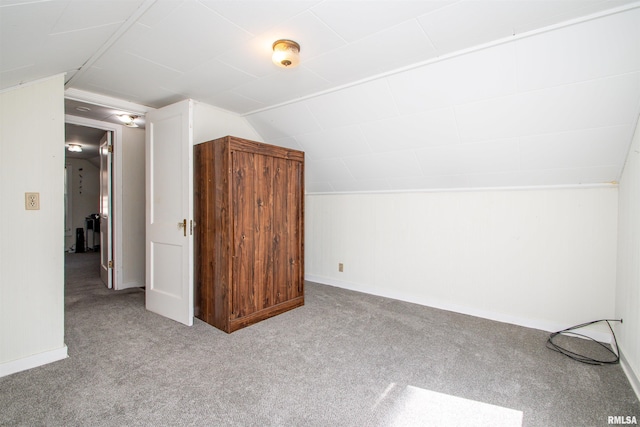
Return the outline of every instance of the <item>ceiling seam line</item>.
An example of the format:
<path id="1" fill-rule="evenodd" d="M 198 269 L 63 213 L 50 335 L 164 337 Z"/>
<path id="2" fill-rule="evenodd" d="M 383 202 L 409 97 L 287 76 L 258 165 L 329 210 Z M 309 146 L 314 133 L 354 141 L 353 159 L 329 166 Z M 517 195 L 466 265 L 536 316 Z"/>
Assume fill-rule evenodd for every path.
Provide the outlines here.
<path id="1" fill-rule="evenodd" d="M 633 150 L 633 141 L 635 133 L 638 128 L 640 124 L 640 114 L 638 114 L 637 118 L 636 118 L 634 127 L 632 128 L 631 141 L 629 141 L 629 146 L 626 153 L 624 161 L 620 169 L 617 181 L 619 182 L 622 178 L 624 176 L 624 172 L 629 162 L 628 160 L 631 154 L 631 150 Z M 636 107 L 636 113 L 640 113 L 640 102 Z"/>
<path id="2" fill-rule="evenodd" d="M 345 45 L 339 47 L 344 47 L 350 43 L 350 41 L 346 39 L 339 33 L 329 25 L 325 22 L 325 20 L 320 17 L 313 9 L 317 7 L 319 5 L 315 5 L 309 9 L 308 10 L 313 16 L 321 22 L 324 27 L 325 27 L 342 41 L 346 44 Z"/>
<path id="3" fill-rule="evenodd" d="M 96 62 L 130 29 L 138 20 L 141 17 L 146 13 L 148 9 L 156 3 L 156 0 L 145 0 L 143 4 L 123 23 L 101 47 L 91 56 L 65 84 L 65 88 L 66 88 L 73 84 L 80 77 L 85 74 L 88 69 Z"/>
<path id="4" fill-rule="evenodd" d="M 61 31 L 53 33 L 50 33 L 47 35 L 52 36 L 57 36 L 70 34 L 91 30 L 99 29 L 120 24 L 121 26 L 124 22 L 125 21 L 122 21 L 118 22 L 111 22 L 100 25 L 96 25 L 91 27 L 72 29 L 74 30 Z"/>
<path id="5" fill-rule="evenodd" d="M 490 48 L 517 41 L 541 34 L 612 15 L 634 9 L 640 8 L 640 1 L 631 4 L 581 17 L 565 21 L 539 29 L 526 32 L 516 35 L 509 36 L 490 42 L 469 48 L 453 52 L 393 70 L 345 84 L 323 91 L 315 93 L 271 106 L 250 111 L 241 115 L 243 117 L 259 113 L 325 95 L 398 74 L 458 57 Z"/>

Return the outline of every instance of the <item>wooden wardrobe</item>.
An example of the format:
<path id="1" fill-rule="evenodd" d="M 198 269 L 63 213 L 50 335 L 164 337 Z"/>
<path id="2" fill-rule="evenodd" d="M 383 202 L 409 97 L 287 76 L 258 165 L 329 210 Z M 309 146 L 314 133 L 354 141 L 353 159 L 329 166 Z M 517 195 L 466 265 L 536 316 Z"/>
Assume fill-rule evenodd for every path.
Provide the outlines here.
<path id="1" fill-rule="evenodd" d="M 194 229 L 195 261 L 195 316 L 200 319 L 228 333 L 284 312 L 304 304 L 304 208 L 304 152 L 227 136 L 194 146 L 194 212 L 196 225 Z"/>

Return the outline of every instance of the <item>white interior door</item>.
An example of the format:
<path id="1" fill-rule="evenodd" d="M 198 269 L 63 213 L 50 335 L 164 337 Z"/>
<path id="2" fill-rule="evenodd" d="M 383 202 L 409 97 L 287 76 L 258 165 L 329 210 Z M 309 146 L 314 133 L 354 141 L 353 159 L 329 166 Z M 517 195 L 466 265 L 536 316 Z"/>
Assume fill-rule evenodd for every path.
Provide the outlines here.
<path id="1" fill-rule="evenodd" d="M 101 279 L 110 290 L 113 286 L 113 269 L 112 214 L 112 155 L 110 147 L 112 147 L 111 132 L 106 131 L 100 142 L 100 221 L 100 231 L 99 235 L 100 239 L 101 265 L 100 271 Z M 86 240 L 90 237 L 86 235 Z"/>
<path id="2" fill-rule="evenodd" d="M 192 223 L 193 201 L 192 152 L 192 101 L 187 100 L 148 113 L 146 117 L 146 301 L 146 309 L 190 326 L 193 324 L 193 266 Z"/>

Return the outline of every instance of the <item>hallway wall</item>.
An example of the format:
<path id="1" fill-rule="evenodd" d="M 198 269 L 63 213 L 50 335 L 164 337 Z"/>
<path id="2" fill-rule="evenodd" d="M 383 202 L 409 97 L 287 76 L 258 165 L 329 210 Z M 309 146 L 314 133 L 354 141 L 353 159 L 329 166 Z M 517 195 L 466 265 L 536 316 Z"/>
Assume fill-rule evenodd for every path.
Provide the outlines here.
<path id="1" fill-rule="evenodd" d="M 68 357 L 64 342 L 64 273 L 62 248 L 64 244 L 64 149 L 65 149 L 63 74 L 0 92 L 0 236 L 0 352 L 0 377 Z M 40 196 L 40 210 L 25 210 L 25 192 L 38 192 Z"/>
<path id="2" fill-rule="evenodd" d="M 71 234 L 65 237 L 65 250 L 73 249 L 75 252 L 76 234 L 76 228 L 85 228 L 85 218 L 91 214 L 99 212 L 100 185 L 99 178 L 99 168 L 87 160 L 81 159 L 67 158 L 64 163 L 72 165 L 71 207 L 72 223 Z M 92 237 L 89 237 L 90 232 L 85 229 L 85 240 L 89 245 L 93 244 Z M 99 237 L 96 235 L 96 244 L 99 244 Z"/>

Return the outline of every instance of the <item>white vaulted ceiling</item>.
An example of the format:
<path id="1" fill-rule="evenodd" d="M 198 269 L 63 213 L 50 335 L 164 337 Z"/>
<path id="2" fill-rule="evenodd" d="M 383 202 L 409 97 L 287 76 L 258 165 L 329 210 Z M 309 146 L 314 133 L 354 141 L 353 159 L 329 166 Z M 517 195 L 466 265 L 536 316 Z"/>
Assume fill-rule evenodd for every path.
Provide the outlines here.
<path id="1" fill-rule="evenodd" d="M 77 0 L 24 1 L 0 0 L 0 90 L 62 72 L 66 73 L 67 89 L 100 94 L 157 109 L 188 97 L 246 116 L 266 142 L 305 150 L 307 160 L 307 192 L 377 191 L 613 183 L 619 179 L 640 111 L 640 3 L 622 0 L 487 0 L 357 1 Z M 271 44 L 278 38 L 292 38 L 301 44 L 301 66 L 286 71 L 270 63 Z"/>

